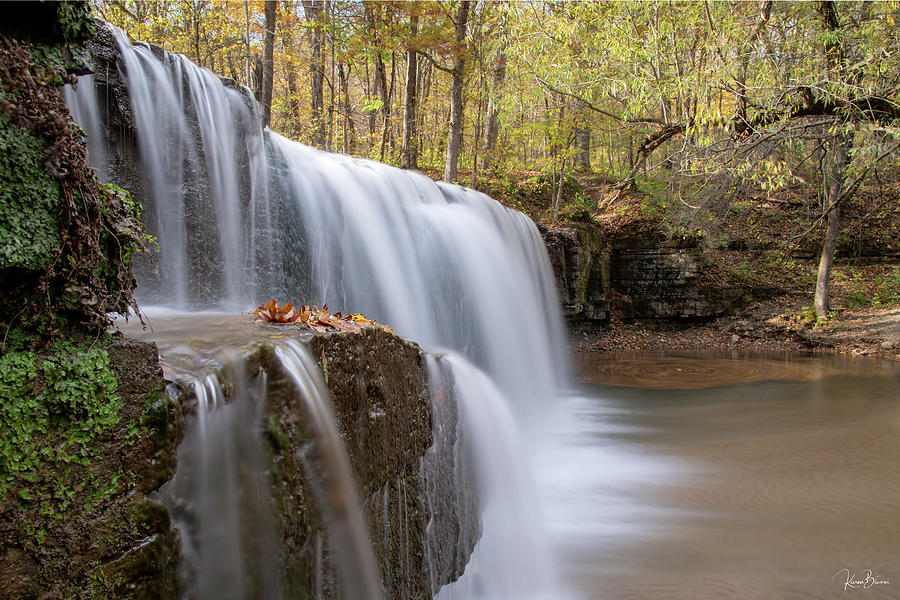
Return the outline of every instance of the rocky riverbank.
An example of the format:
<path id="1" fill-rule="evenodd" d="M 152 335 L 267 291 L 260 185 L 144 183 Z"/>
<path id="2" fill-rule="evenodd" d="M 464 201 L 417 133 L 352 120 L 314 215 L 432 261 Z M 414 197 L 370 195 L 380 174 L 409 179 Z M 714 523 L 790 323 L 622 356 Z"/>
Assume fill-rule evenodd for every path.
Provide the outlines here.
<path id="1" fill-rule="evenodd" d="M 900 361 L 900 308 L 872 308 L 842 311 L 828 321 L 817 323 L 810 317 L 804 303 L 810 303 L 807 296 L 783 296 L 770 300 L 752 304 L 731 315 L 705 322 L 687 325 L 667 323 L 625 322 L 620 319 L 611 320 L 608 327 L 590 332 L 573 333 L 571 339 L 573 349 L 577 352 L 635 351 L 703 351 L 726 352 L 737 350 L 762 353 L 785 352 L 853 355 Z"/>
<path id="2" fill-rule="evenodd" d="M 803 231 L 816 231 L 815 189 L 792 189 L 734 200 L 727 215 L 707 214 L 702 227 L 685 225 L 663 210 L 663 199 L 652 194 L 632 191 L 610 198 L 599 174 L 581 174 L 566 187 L 560 219 L 551 224 L 550 206 L 539 175 L 524 176 L 514 185 L 484 187 L 507 205 L 526 212 L 539 224 L 555 274 L 559 298 L 575 351 L 726 351 L 832 353 L 900 360 L 900 247 L 896 244 L 900 223 L 900 185 L 890 183 L 869 189 L 847 203 L 843 215 L 846 234 L 841 238 L 831 278 L 830 311 L 827 319 L 816 319 L 812 308 L 820 241 L 816 235 L 802 238 Z"/>

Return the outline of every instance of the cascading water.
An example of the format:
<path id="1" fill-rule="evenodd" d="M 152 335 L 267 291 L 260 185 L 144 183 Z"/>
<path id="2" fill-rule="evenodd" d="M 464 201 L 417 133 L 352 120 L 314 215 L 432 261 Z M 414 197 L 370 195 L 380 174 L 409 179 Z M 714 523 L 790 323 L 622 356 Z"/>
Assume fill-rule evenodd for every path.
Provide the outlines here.
<path id="1" fill-rule="evenodd" d="M 279 573 L 279 551 L 275 540 L 271 496 L 267 490 L 260 426 L 265 386 L 265 375 L 257 376 L 254 381 L 248 381 L 239 356 L 228 358 L 227 370 L 232 387 L 231 402 L 226 405 L 222 386 L 214 373 L 193 380 L 193 389 L 197 402 L 195 414 L 196 426 L 190 427 L 179 449 L 178 470 L 174 478 L 162 489 L 162 495 L 171 509 L 174 523 L 182 532 L 182 581 L 186 582 L 188 596 L 226 600 L 256 597 L 277 600 L 281 597 Z M 201 373 L 201 368 L 193 367 L 194 372 Z"/>
<path id="2" fill-rule="evenodd" d="M 64 91 L 64 97 L 74 120 L 85 132 L 89 158 L 91 166 L 95 169 L 101 181 L 109 180 L 107 140 L 94 84 L 94 79 L 92 75 L 85 75 L 78 78 L 77 87 L 65 86 Z"/>
<path id="3" fill-rule="evenodd" d="M 164 304 L 181 309 L 244 309 L 276 295 L 349 312 L 363 312 L 428 348 L 447 348 L 450 355 L 441 361 L 452 375 L 465 418 L 465 433 L 478 453 L 482 484 L 488 493 L 484 532 L 475 563 L 463 583 L 449 591 L 454 597 L 521 598 L 550 596 L 553 583 L 539 521 L 527 496 L 531 454 L 540 437 L 540 424 L 566 380 L 562 328 L 549 262 L 538 230 L 526 216 L 503 207 L 483 194 L 377 163 L 318 151 L 264 130 L 255 105 L 245 92 L 224 85 L 216 76 L 181 57 L 130 43 L 122 32 L 115 33 L 130 94 L 139 149 L 148 230 L 159 238 L 155 268 L 138 272 L 140 300 L 146 304 Z M 81 91 L 68 95 L 75 115 L 93 114 L 88 105 L 98 99 Z"/>
<path id="4" fill-rule="evenodd" d="M 350 598 L 378 600 L 381 596 L 378 569 L 363 519 L 360 501 L 354 485 L 350 462 L 338 431 L 335 417 L 328 403 L 329 393 L 320 375 L 318 367 L 305 349 L 293 340 L 276 349 L 276 355 L 300 393 L 317 436 L 316 444 L 317 452 L 326 463 L 325 476 L 316 477 L 311 464 L 306 463 L 306 469 L 311 479 L 317 482 L 316 493 L 328 525 L 330 542 L 345 560 L 338 563 L 345 594 Z"/>
<path id="5" fill-rule="evenodd" d="M 114 30 L 128 84 L 141 163 L 141 176 L 145 199 L 153 207 L 146 224 L 159 241 L 159 252 L 155 254 L 156 268 L 137 274 L 141 280 L 141 298 L 144 303 L 166 304 L 183 309 L 212 306 L 235 309 L 257 294 L 257 286 L 265 285 L 266 253 L 271 242 L 267 166 L 261 123 L 253 100 L 235 89 L 226 88 L 214 74 L 198 67 L 182 56 L 169 53 L 156 54 L 148 45 L 132 46 L 123 31 Z"/>
<path id="6" fill-rule="evenodd" d="M 476 467 L 479 489 L 484 504 L 482 536 L 462 578 L 442 590 L 436 597 L 440 600 L 451 600 L 455 598 L 487 598 L 495 600 L 512 600 L 522 598 L 551 600 L 561 596 L 553 580 L 550 555 L 537 528 L 529 525 L 542 521 L 532 492 L 533 486 L 527 466 L 517 454 L 522 445 L 515 420 L 503 396 L 488 376 L 457 355 L 450 354 L 439 358 L 430 357 L 429 374 L 432 387 L 451 387 L 458 404 L 463 429 L 470 437 L 471 450 L 477 456 Z"/>

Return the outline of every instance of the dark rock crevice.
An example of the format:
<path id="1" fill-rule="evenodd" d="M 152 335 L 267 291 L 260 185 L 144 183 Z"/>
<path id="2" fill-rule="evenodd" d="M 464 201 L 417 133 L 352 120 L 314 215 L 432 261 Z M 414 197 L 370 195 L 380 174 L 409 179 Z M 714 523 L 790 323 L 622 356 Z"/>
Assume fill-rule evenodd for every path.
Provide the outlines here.
<path id="1" fill-rule="evenodd" d="M 555 275 L 558 293 L 569 330 L 578 331 L 602 328 L 608 325 L 613 315 L 625 320 L 635 319 L 687 323 L 721 316 L 732 311 L 743 300 L 744 290 L 740 288 L 720 288 L 708 285 L 702 280 L 706 258 L 698 240 L 666 240 L 657 235 L 648 235 L 646 239 L 630 237 L 608 239 L 599 227 L 588 224 L 578 224 L 571 227 L 549 229 L 541 228 Z"/>

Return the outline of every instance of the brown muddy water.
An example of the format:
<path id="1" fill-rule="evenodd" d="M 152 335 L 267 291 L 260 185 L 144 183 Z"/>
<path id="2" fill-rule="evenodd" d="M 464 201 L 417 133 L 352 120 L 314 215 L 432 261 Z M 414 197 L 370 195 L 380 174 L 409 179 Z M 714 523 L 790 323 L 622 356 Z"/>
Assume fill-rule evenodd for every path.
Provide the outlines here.
<path id="1" fill-rule="evenodd" d="M 617 355 L 582 356 L 579 364 L 585 385 L 568 401 L 569 421 L 558 428 L 568 436 L 555 456 L 548 457 L 541 477 L 549 528 L 556 540 L 561 570 L 577 597 L 613 600 L 650 599 L 761 599 L 900 598 L 900 370 L 896 365 L 796 357 Z"/>

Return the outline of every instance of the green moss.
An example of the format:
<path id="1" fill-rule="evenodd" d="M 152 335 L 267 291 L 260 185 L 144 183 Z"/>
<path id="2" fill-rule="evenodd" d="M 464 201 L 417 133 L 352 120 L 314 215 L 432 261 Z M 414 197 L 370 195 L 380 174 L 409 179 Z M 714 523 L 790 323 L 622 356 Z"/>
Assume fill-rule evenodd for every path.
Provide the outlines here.
<path id="1" fill-rule="evenodd" d="M 44 142 L 27 130 L 16 125 L 5 115 L 0 115 L 0 268 L 16 268 L 35 270 L 47 268 L 60 244 L 59 226 L 57 217 L 60 203 L 60 182 L 49 173 L 45 165 L 48 155 Z"/>
<path id="2" fill-rule="evenodd" d="M 0 36 L 0 328 L 22 327 L 48 341 L 67 329 L 80 329 L 99 334 L 109 323 L 108 313 L 124 313 L 135 304 L 132 294 L 135 284 L 130 262 L 132 254 L 145 249 L 138 207 L 119 187 L 101 185 L 88 165 L 82 139 L 57 88 L 70 78 L 78 42 L 93 28 L 88 5 L 82 2 L 41 5 L 54 19 L 59 9 L 58 26 L 66 35 L 36 38 L 30 43 Z M 66 46 L 52 45 L 62 37 Z"/>
<path id="3" fill-rule="evenodd" d="M 99 344 L 56 342 L 43 355 L 23 350 L 9 351 L 0 358 L 0 413 L 0 473 L 4 474 L 0 484 L 0 503 L 5 503 L 11 495 L 39 507 L 44 516 L 67 510 L 76 492 L 86 492 L 92 502 L 114 493 L 118 478 L 89 472 L 85 475 L 78 467 L 88 467 L 94 455 L 93 445 L 118 424 L 120 405 L 115 374 L 111 369 L 107 350 Z"/>
<path id="4" fill-rule="evenodd" d="M 88 2 L 82 1 L 68 1 L 56 3 L 57 21 L 64 40 L 70 43 L 76 43 L 86 41 L 95 36 L 97 23 L 93 16 Z"/>
<path id="5" fill-rule="evenodd" d="M 38 68 L 35 71 L 37 83 L 41 85 L 47 85 L 60 86 L 66 83 L 65 75 L 67 66 L 62 51 L 59 47 L 40 44 L 33 44 L 30 49 L 31 59 Z"/>

